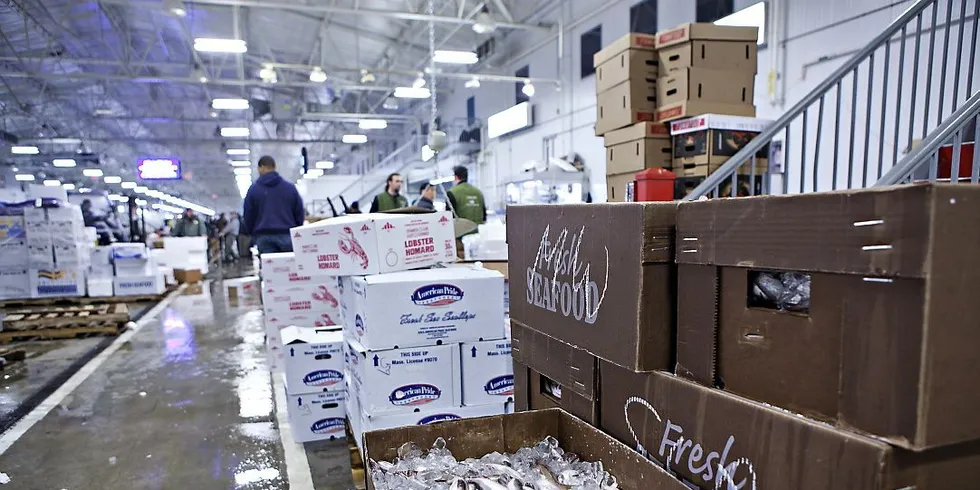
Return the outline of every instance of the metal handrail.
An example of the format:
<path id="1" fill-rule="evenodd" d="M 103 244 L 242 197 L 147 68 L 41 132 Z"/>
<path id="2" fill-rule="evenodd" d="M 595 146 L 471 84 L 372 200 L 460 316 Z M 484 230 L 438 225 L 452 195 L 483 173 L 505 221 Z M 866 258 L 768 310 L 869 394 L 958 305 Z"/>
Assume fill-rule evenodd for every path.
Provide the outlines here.
<path id="1" fill-rule="evenodd" d="M 938 176 L 938 155 L 941 148 L 952 145 L 950 180 L 954 182 L 960 180 L 961 150 L 963 143 L 964 132 L 973 122 L 973 142 L 974 146 L 970 182 L 977 183 L 980 176 L 980 152 L 977 151 L 976 144 L 980 139 L 980 90 L 949 118 L 945 121 L 920 144 L 905 156 L 899 164 L 893 167 L 876 182 L 874 186 L 894 185 L 910 181 L 928 163 L 928 180 L 935 181 Z"/>
<path id="2" fill-rule="evenodd" d="M 860 178 L 865 186 L 870 173 L 869 150 L 871 141 L 875 54 L 884 47 L 883 95 L 880 106 L 881 118 L 876 128 L 881 132 L 876 142 L 878 147 L 878 176 L 882 175 L 885 135 L 888 88 L 888 68 L 893 38 L 900 35 L 899 73 L 903 72 L 907 36 L 916 36 L 911 87 L 912 105 L 907 116 L 909 141 L 913 137 L 914 118 L 923 117 L 922 135 L 928 134 L 933 67 L 936 42 L 937 18 L 940 0 L 919 0 L 907 9 L 885 29 L 786 112 L 707 177 L 683 199 L 692 200 L 707 196 L 718 197 L 722 186 L 731 181 L 731 195 L 735 195 L 738 184 L 739 169 L 751 161 L 752 183 L 748 186 L 749 194 L 755 194 L 755 179 L 756 155 L 785 133 L 785 138 L 782 142 L 785 159 L 782 187 L 783 193 L 789 193 L 789 167 L 790 149 L 792 124 L 802 119 L 799 188 L 803 193 L 807 176 L 807 136 L 813 125 L 808 123 L 808 110 L 818 111 L 815 139 L 813 164 L 811 186 L 817 188 L 821 131 L 823 126 L 827 95 L 836 89 L 836 103 L 833 154 L 833 188 L 837 189 L 838 173 L 838 143 L 843 131 L 851 131 L 847 181 L 848 188 L 853 186 L 856 172 L 852 167 L 855 161 L 855 137 L 858 101 L 857 93 L 859 70 L 867 61 L 867 99 L 865 124 L 864 171 Z M 948 55 L 951 33 L 954 29 L 952 15 L 954 9 L 960 12 L 958 44 L 953 48 L 960 54 L 965 45 L 969 47 L 966 96 L 972 94 L 974 65 L 976 53 L 979 2 L 975 5 L 973 15 L 972 42 L 964 43 L 964 29 L 967 19 L 966 10 L 967 0 L 962 0 L 960 8 L 954 8 L 954 0 L 946 0 L 945 49 Z M 926 79 L 925 115 L 917 113 L 914 106 L 919 67 L 919 50 L 925 36 L 929 36 L 928 59 L 923 68 Z M 843 80 L 853 76 L 852 94 L 849 98 L 851 117 L 849 128 L 840 128 Z M 955 66 L 953 110 L 958 97 L 961 60 L 957 55 Z M 894 142 L 897 147 L 899 139 L 899 121 L 904 121 L 900 102 L 895 110 Z M 923 13 L 931 6 L 932 27 L 923 28 Z M 942 85 L 946 82 L 947 55 L 942 58 Z M 899 75 L 896 99 L 901 100 L 903 75 Z M 943 115 L 942 96 L 939 103 L 939 120 Z M 893 165 L 897 163 L 897 148 L 893 148 Z M 762 176 L 768 186 L 771 173 Z"/>

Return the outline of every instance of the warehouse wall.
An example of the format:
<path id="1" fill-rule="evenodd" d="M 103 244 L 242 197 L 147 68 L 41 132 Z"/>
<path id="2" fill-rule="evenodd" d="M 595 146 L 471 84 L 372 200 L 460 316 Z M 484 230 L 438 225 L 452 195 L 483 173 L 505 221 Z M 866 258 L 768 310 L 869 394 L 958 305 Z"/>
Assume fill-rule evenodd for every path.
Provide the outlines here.
<path id="1" fill-rule="evenodd" d="M 508 62 L 494 71 L 509 74 L 528 64 L 531 76 L 561 79 L 562 89 L 536 83 L 537 94 L 533 97 L 534 127 L 487 143 L 488 151 L 474 178 L 485 190 L 489 201 L 499 206 L 504 200 L 504 184 L 521 173 L 526 162 L 544 160 L 545 145 L 553 141 L 555 155 L 580 154 L 590 172 L 593 198 L 597 201 L 605 200 L 604 151 L 601 138 L 594 136 L 595 106 L 594 77 L 580 78 L 580 36 L 601 23 L 603 46 L 629 32 L 629 9 L 637 0 L 616 1 L 590 16 L 600 4 L 586 0 L 566 0 L 564 26 L 572 26 L 565 35 L 563 58 L 558 57 L 558 40 L 553 40 L 532 51 L 526 52 L 548 38 L 547 34 L 510 34 L 502 44 L 509 54 Z M 785 40 L 780 81 L 770 84 L 772 40 L 760 49 L 758 75 L 756 79 L 756 102 L 759 117 L 775 119 L 810 91 L 903 12 L 913 2 L 880 0 L 829 0 L 822 2 L 787 0 L 784 4 L 785 23 L 780 38 Z M 904 136 L 897 148 L 893 143 L 895 106 L 900 99 L 910 104 L 909 68 L 912 64 L 911 44 L 907 52 L 904 72 L 898 72 L 897 45 L 892 50 L 888 81 L 891 93 L 886 102 L 890 115 L 884 128 L 872 127 L 866 139 L 863 118 L 855 127 L 856 161 L 863 162 L 864 141 L 869 142 L 869 161 L 877 163 L 879 134 L 886 134 L 883 156 L 888 161 L 907 146 L 907 126 L 898 128 Z M 477 117 L 481 119 L 515 104 L 515 84 L 485 82 L 479 90 L 467 90 L 459 82 L 438 111 L 446 121 L 466 116 L 467 97 L 474 96 Z M 695 20 L 695 3 L 688 0 L 659 0 L 659 29 Z M 924 79 L 929 74 L 935 79 L 930 101 L 932 127 L 938 119 L 939 73 L 921 72 L 916 106 L 925 105 Z M 796 127 L 786 160 L 791 172 L 791 190 L 798 186 L 801 127 Z M 820 161 L 829 163 L 833 147 L 833 139 L 826 136 L 833 130 L 832 112 L 826 112 Z M 859 74 L 857 113 L 862 119 L 867 110 L 868 83 L 865 73 Z M 821 163 L 817 188 L 823 190 L 831 187 L 831 164 Z M 850 86 L 846 86 L 839 116 L 850 123 Z M 872 92 L 880 94 L 883 64 L 879 54 Z M 969 53 L 964 52 L 959 99 L 965 99 L 966 60 Z M 881 109 L 880 95 L 875 95 L 870 109 L 876 119 Z M 943 31 L 939 29 L 934 51 L 941 60 Z M 906 80 L 901 99 L 894 94 L 898 76 Z M 756 0 L 735 0 L 735 10 L 754 4 Z M 807 158 L 812 162 L 815 146 L 811 135 Z M 846 141 L 838 149 L 843 162 L 849 148 Z M 815 131 L 816 113 L 810 114 L 809 133 Z M 953 17 L 959 17 L 960 0 L 956 0 Z M 968 17 L 977 0 L 967 0 Z M 812 177 L 806 177 L 805 189 L 813 189 Z M 947 100 L 944 114 L 950 113 L 952 104 Z M 939 11 L 940 24 L 944 21 L 945 9 Z M 968 39 L 972 20 L 965 25 Z M 960 27 L 954 23 L 953 41 Z M 812 163 L 807 164 L 807 175 L 812 174 Z M 545 14 L 546 18 L 557 18 L 555 13 Z M 840 174 L 839 181 L 846 181 L 846 174 Z M 773 183 L 781 187 L 779 175 Z M 915 130 L 921 133 L 921 120 Z M 947 88 L 954 83 L 950 75 Z M 836 100 L 827 100 L 829 108 Z M 774 25 L 770 18 L 769 34 Z"/>

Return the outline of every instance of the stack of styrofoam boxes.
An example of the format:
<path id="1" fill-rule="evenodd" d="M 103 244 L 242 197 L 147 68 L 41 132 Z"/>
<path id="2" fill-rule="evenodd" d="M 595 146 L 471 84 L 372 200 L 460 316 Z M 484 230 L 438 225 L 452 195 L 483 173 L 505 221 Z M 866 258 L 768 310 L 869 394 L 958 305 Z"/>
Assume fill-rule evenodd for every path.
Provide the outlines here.
<path id="1" fill-rule="evenodd" d="M 24 298 L 31 297 L 31 289 L 28 256 L 28 248 L 23 213 L 20 208 L 0 207 L 0 226 L 0 300 Z"/>
<path id="2" fill-rule="evenodd" d="M 205 237 L 163 237 L 164 247 L 162 252 L 153 251 L 154 258 L 170 269 L 198 269 L 204 274 L 208 273 L 209 267 L 207 253 L 209 240 Z"/>
<path id="3" fill-rule="evenodd" d="M 304 268 L 297 264 L 294 253 L 268 253 L 261 256 L 261 292 L 266 333 L 266 344 L 270 368 L 274 371 L 280 370 L 283 366 L 284 355 L 280 331 L 290 326 L 309 328 L 322 328 L 340 325 L 340 306 L 338 285 L 336 276 L 321 274 L 307 274 Z"/>
<path id="4" fill-rule="evenodd" d="M 455 230 L 449 212 L 411 215 L 375 214 L 342 217 L 291 229 L 297 263 L 305 270 L 323 270 L 340 276 L 344 326 L 346 370 L 349 374 L 347 413 L 358 446 L 363 431 L 504 413 L 513 388 L 508 346 L 504 338 L 503 275 L 483 269 L 455 268 L 424 269 L 455 260 Z M 467 357 L 461 356 L 461 344 L 466 342 Z M 464 386 L 463 379 L 474 380 L 474 386 Z M 492 395 L 479 396 L 487 385 Z M 472 358 L 473 346 L 480 354 Z M 488 349 L 497 355 L 482 355 Z M 488 340 L 496 341 L 489 345 L 480 342 Z"/>
<path id="5" fill-rule="evenodd" d="M 115 276 L 112 255 L 113 247 L 109 246 L 96 246 L 92 248 L 90 258 L 90 264 L 87 273 L 87 289 L 89 297 L 107 297 L 113 295 L 113 284 Z"/>
<path id="6" fill-rule="evenodd" d="M 345 436 L 345 414 L 344 342 L 342 333 L 338 327 L 322 328 L 307 328 L 291 326 L 280 331 L 285 355 L 283 363 L 288 416 L 294 440 L 298 442 L 308 442 L 317 440 L 341 438 Z"/>
<path id="7" fill-rule="evenodd" d="M 59 207 L 27 207 L 23 209 L 27 248 L 31 297 L 68 297 L 85 295 L 85 273 L 90 257 L 90 245 L 86 243 L 84 226 L 80 207 L 62 202 Z"/>
<path id="8" fill-rule="evenodd" d="M 111 250 L 114 272 L 113 288 L 115 296 L 140 295 L 156 295 L 163 294 L 166 288 L 164 275 L 158 270 L 145 245 L 141 243 L 117 243 L 112 245 Z"/>

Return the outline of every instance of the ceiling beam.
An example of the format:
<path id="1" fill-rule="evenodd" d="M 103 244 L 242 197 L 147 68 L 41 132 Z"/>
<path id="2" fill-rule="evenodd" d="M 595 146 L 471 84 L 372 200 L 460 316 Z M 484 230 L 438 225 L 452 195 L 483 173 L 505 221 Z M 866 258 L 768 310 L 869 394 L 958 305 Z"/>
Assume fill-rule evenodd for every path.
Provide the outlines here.
<path id="1" fill-rule="evenodd" d="M 275 84 L 268 84 L 260 80 L 220 79 L 209 78 L 205 83 L 192 77 L 158 76 L 136 76 L 90 73 L 85 72 L 69 73 L 10 72 L 5 72 L 3 76 L 9 78 L 14 78 L 66 80 L 93 80 L 126 82 L 152 84 L 181 83 L 210 86 L 255 86 L 309 88 L 323 88 L 325 84 L 310 82 L 297 82 L 281 81 Z M 393 91 L 394 87 L 349 84 L 329 86 L 336 90 L 383 92 Z"/>
<path id="2" fill-rule="evenodd" d="M 184 0 L 189 4 L 220 6 L 233 6 L 305 12 L 331 13 L 390 18 L 415 21 L 432 21 L 442 23 L 462 25 L 471 25 L 476 24 L 474 20 L 452 16 L 431 15 L 413 12 L 351 7 L 323 4 L 302 4 L 292 1 L 258 0 Z M 512 22 L 498 22 L 496 27 L 510 29 L 551 31 L 552 26 L 548 24 L 528 24 Z M 160 8 L 159 2 L 120 0 L 102 0 L 103 3 L 118 3 L 133 6 L 144 6 L 154 8 Z"/>

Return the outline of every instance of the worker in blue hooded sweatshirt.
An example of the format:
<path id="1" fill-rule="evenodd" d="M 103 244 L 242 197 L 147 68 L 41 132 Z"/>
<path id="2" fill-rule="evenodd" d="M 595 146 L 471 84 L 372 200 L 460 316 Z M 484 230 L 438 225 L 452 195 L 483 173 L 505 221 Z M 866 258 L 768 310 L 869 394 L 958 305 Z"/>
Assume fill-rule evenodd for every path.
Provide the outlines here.
<path id="1" fill-rule="evenodd" d="M 258 163 L 259 178 L 248 190 L 244 203 L 244 213 L 241 225 L 241 233 L 253 236 L 259 253 L 293 252 L 293 248 L 289 232 L 290 228 L 302 225 L 306 216 L 302 199 L 294 185 L 280 177 L 276 170 L 276 161 L 270 156 L 262 156 Z"/>

